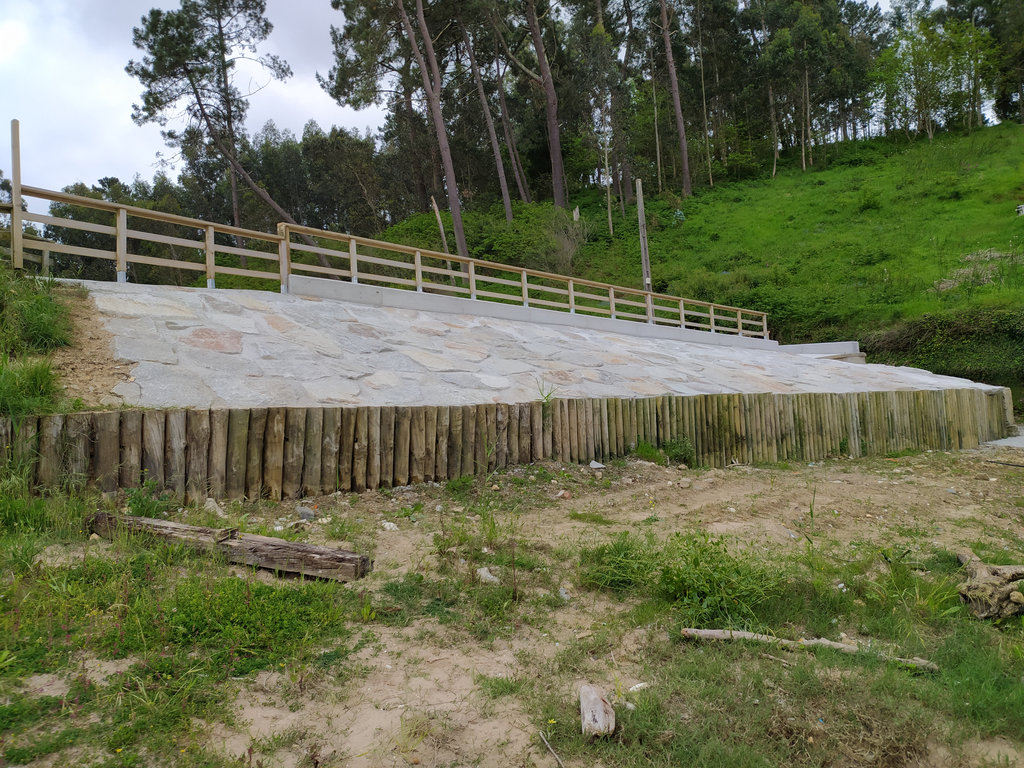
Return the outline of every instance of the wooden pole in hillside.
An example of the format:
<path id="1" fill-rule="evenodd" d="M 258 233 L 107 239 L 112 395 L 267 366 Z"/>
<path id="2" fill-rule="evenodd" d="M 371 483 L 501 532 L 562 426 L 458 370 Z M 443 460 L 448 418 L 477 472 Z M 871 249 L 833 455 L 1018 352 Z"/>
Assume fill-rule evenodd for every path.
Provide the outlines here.
<path id="1" fill-rule="evenodd" d="M 23 269 L 23 249 L 21 179 L 20 150 L 20 125 L 18 119 L 12 119 L 11 123 L 12 171 L 11 185 L 12 189 L 11 226 L 11 247 L 12 269 Z"/>
<path id="2" fill-rule="evenodd" d="M 643 289 L 648 292 L 652 292 L 652 283 L 646 226 L 644 203 L 641 178 L 636 178 L 636 188 L 638 212 L 639 233 L 641 253 L 643 280 Z M 649 313 L 648 322 L 654 322 Z"/>

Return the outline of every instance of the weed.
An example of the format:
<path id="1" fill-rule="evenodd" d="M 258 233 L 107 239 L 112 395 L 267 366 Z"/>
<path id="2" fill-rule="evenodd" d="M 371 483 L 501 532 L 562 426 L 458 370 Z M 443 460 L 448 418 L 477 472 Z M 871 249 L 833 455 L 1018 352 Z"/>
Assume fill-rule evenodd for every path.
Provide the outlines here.
<path id="1" fill-rule="evenodd" d="M 636 457 L 644 461 L 659 464 L 663 464 L 665 460 L 664 456 L 658 448 L 648 442 L 642 440 L 638 442 L 634 453 Z"/>

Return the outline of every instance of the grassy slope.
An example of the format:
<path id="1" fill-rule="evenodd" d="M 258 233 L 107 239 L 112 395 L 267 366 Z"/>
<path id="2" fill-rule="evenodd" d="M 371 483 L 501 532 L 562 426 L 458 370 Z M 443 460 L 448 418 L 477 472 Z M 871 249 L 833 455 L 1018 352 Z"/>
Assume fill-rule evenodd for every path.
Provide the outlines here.
<path id="1" fill-rule="evenodd" d="M 1007 123 L 969 135 L 941 135 L 932 142 L 880 139 L 829 148 L 805 174 L 790 159 L 776 178 L 720 183 L 683 201 L 671 193 L 655 194 L 649 179 L 646 209 L 655 288 L 668 293 L 768 311 L 773 337 L 788 342 L 858 339 L 875 361 L 908 364 L 1014 387 L 1019 398 L 1024 390 L 1024 219 L 1015 215 L 1015 205 L 1024 202 L 1024 127 Z M 609 236 L 603 194 L 595 191 L 575 195 L 589 234 L 573 258 L 571 270 L 578 275 L 626 285 L 640 286 L 640 260 L 635 207 L 614 215 L 615 235 Z M 552 269 L 567 262 L 558 259 L 557 236 L 545 248 L 543 228 L 558 231 L 549 205 L 521 206 L 513 225 L 506 225 L 499 211 L 467 214 L 467 231 L 475 256 Z M 436 248 L 436 228 L 431 217 L 419 216 L 391 229 L 384 237 Z M 935 286 L 950 279 L 956 282 L 938 291 Z"/>

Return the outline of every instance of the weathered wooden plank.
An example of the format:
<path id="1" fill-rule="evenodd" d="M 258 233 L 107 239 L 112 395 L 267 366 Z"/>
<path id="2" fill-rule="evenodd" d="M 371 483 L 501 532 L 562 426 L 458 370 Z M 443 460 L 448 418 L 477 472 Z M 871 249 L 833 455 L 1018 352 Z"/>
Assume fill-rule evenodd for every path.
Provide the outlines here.
<path id="1" fill-rule="evenodd" d="M 353 470 L 356 439 L 357 408 L 346 408 L 341 411 L 341 430 L 339 446 L 338 473 L 338 489 L 342 491 L 350 491 L 353 487 Z"/>
<path id="2" fill-rule="evenodd" d="M 433 481 L 435 477 L 436 453 L 437 425 L 437 408 L 433 406 L 424 407 L 424 450 L 423 469 L 425 481 Z"/>
<path id="3" fill-rule="evenodd" d="M 540 461 L 544 455 L 544 432 L 543 403 L 540 401 L 534 401 L 529 404 L 530 408 L 531 455 L 533 461 Z"/>
<path id="4" fill-rule="evenodd" d="M 461 406 L 462 416 L 462 475 L 473 475 L 477 473 L 476 458 L 476 409 L 474 405 Z"/>
<path id="5" fill-rule="evenodd" d="M 474 408 L 475 432 L 474 436 L 475 454 L 475 472 L 481 474 L 487 472 L 488 460 L 488 453 L 489 447 L 487 441 L 486 406 L 483 404 L 479 404 Z"/>
<path id="6" fill-rule="evenodd" d="M 186 484 L 188 443 L 187 438 L 187 415 L 185 409 L 171 409 L 166 412 L 165 431 L 165 481 L 166 487 L 181 499 L 185 499 Z"/>
<path id="7" fill-rule="evenodd" d="M 395 433 L 396 410 L 394 406 L 381 406 L 379 420 L 380 442 L 380 487 L 389 488 L 394 485 Z"/>
<path id="8" fill-rule="evenodd" d="M 573 456 L 571 448 L 572 436 L 572 426 L 570 414 L 570 401 L 563 399 L 558 402 L 559 417 L 561 421 L 560 452 L 560 461 L 567 463 L 573 462 Z"/>
<path id="9" fill-rule="evenodd" d="M 137 487 L 140 483 L 141 469 L 142 427 L 142 412 L 134 410 L 121 411 L 119 429 L 119 486 L 124 489 Z"/>
<path id="10" fill-rule="evenodd" d="M 283 456 L 282 492 L 283 498 L 294 498 L 298 496 L 301 490 L 302 482 L 303 454 L 305 446 L 306 408 L 288 407 L 286 411 Z"/>
<path id="11" fill-rule="evenodd" d="M 238 532 L 237 528 L 220 529 L 186 525 L 172 521 L 130 516 L 119 516 L 99 511 L 91 519 L 90 526 L 94 532 L 106 538 L 113 538 L 119 530 L 126 530 L 185 545 L 204 552 L 218 552 L 229 561 L 279 572 L 297 574 L 312 578 L 340 581 L 351 581 L 365 576 L 372 568 L 372 561 L 366 556 L 345 550 L 334 549 L 276 538 Z"/>
<path id="12" fill-rule="evenodd" d="M 603 461 L 607 461 L 615 453 L 611 447 L 611 439 L 612 435 L 609 420 L 610 412 L 610 406 L 608 398 L 602 398 L 597 401 L 598 405 L 598 414 L 600 418 L 600 457 Z"/>
<path id="13" fill-rule="evenodd" d="M 164 489 L 165 427 L 165 412 L 157 410 L 143 412 L 143 419 L 142 469 L 146 482 L 153 483 L 156 488 Z"/>
<path id="14" fill-rule="evenodd" d="M 323 446 L 323 407 L 311 407 L 306 409 L 306 421 L 303 442 L 303 465 L 301 485 L 301 493 L 305 496 L 312 496 L 320 493 L 320 484 L 323 468 L 322 450 Z"/>
<path id="15" fill-rule="evenodd" d="M 418 406 L 411 409 L 410 450 L 409 482 L 413 484 L 422 484 L 425 478 L 426 434 L 424 407 Z"/>
<path id="16" fill-rule="evenodd" d="M 448 406 L 439 406 L 437 410 L 437 420 L 434 476 L 436 481 L 442 482 L 448 478 L 448 447 L 450 424 L 450 410 Z"/>
<path id="17" fill-rule="evenodd" d="M 268 408 L 264 440 L 264 449 L 262 478 L 267 497 L 273 501 L 281 501 L 283 494 L 284 454 L 287 413 L 285 408 L 280 407 Z"/>
<path id="18" fill-rule="evenodd" d="M 207 473 L 209 484 L 209 493 L 211 497 L 219 499 L 224 498 L 226 489 L 225 482 L 227 471 L 228 432 L 228 411 L 223 409 L 210 410 L 210 436 Z"/>
<path id="19" fill-rule="evenodd" d="M 354 430 L 352 456 L 351 483 L 351 490 L 360 493 L 367 489 L 367 460 L 369 425 L 368 407 L 362 406 L 355 409 L 354 418 Z"/>
<path id="20" fill-rule="evenodd" d="M 519 464 L 529 464 L 533 459 L 531 452 L 532 445 L 531 424 L 531 408 L 529 403 L 518 404 L 519 426 Z"/>
<path id="21" fill-rule="evenodd" d="M 92 431 L 94 440 L 92 470 L 90 478 L 103 493 L 110 493 L 116 491 L 118 486 L 119 438 L 120 414 L 116 411 L 92 413 Z"/>
<path id="22" fill-rule="evenodd" d="M 588 463 L 596 458 L 596 434 L 594 398 L 585 398 L 583 403 L 585 418 L 585 433 L 587 452 L 584 458 Z"/>
<path id="23" fill-rule="evenodd" d="M 377 406 L 368 406 L 366 412 L 367 429 L 366 438 L 366 488 L 372 490 L 379 489 L 381 482 L 381 408 Z"/>
<path id="24" fill-rule="evenodd" d="M 448 479 L 456 479 L 464 475 L 462 464 L 462 453 L 463 411 L 461 406 L 449 406 L 449 430 L 447 447 L 448 469 Z"/>
<path id="25" fill-rule="evenodd" d="M 485 404 L 485 412 L 487 451 L 487 471 L 494 471 L 497 467 L 497 405 L 493 403 Z"/>
<path id="26" fill-rule="evenodd" d="M 496 468 L 502 469 L 508 466 L 508 442 L 509 420 L 509 405 L 500 403 L 496 405 L 495 416 L 496 437 L 495 444 Z"/>
<path id="27" fill-rule="evenodd" d="M 322 493 L 332 493 L 338 489 L 338 468 L 341 434 L 341 408 L 323 408 L 323 443 L 321 455 L 322 461 L 322 468 L 320 484 Z"/>
<path id="28" fill-rule="evenodd" d="M 553 433 L 554 403 L 549 400 L 542 402 L 542 434 L 543 438 L 542 453 L 541 457 L 547 460 L 552 459 L 554 455 L 554 438 Z"/>
<path id="29" fill-rule="evenodd" d="M 21 416 L 12 422 L 12 454 L 17 467 L 30 485 L 35 483 L 38 458 L 38 431 L 39 421 L 38 416 Z M 141 429 L 138 436 L 141 444 Z"/>
<path id="30" fill-rule="evenodd" d="M 412 414 L 409 407 L 402 406 L 395 409 L 395 444 L 394 467 L 394 486 L 403 486 L 409 484 L 410 474 L 410 468 L 412 428 Z"/>
<path id="31" fill-rule="evenodd" d="M 58 488 L 61 478 L 61 434 L 64 424 L 64 416 L 60 414 L 52 414 L 39 417 L 38 459 L 36 473 L 36 481 L 42 488 L 53 489 Z"/>
<path id="32" fill-rule="evenodd" d="M 248 454 L 248 441 L 249 419 L 250 413 L 248 409 L 230 409 L 228 413 L 228 433 L 225 490 L 226 498 L 236 499 L 243 497 L 246 489 L 245 478 Z"/>
<path id="33" fill-rule="evenodd" d="M 8 417 L 4 416 L 0 416 L 0 463 L 6 466 L 13 458 L 13 429 L 12 420 Z"/>
<path id="34" fill-rule="evenodd" d="M 75 490 L 83 488 L 88 481 L 90 460 L 92 452 L 91 427 L 90 413 L 72 413 L 65 417 L 64 428 L 61 438 L 61 452 L 62 456 L 61 469 L 61 485 L 66 488 Z"/>
<path id="35" fill-rule="evenodd" d="M 245 497 L 254 501 L 259 499 L 265 494 L 263 469 L 264 465 L 265 442 L 267 430 L 268 412 L 267 408 L 252 408 L 250 412 L 248 435 L 248 443 L 246 451 L 245 490 Z"/>
<path id="36" fill-rule="evenodd" d="M 210 411 L 205 409 L 189 409 L 186 414 L 186 436 L 188 447 L 186 466 L 186 498 L 190 503 L 203 502 L 209 496 L 208 479 L 208 472 L 210 433 Z"/>

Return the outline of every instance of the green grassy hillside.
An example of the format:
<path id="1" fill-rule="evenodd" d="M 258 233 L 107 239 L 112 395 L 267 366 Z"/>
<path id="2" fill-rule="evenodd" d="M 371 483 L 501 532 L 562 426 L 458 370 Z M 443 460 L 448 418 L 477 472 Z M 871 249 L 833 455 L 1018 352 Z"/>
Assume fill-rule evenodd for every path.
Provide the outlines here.
<path id="1" fill-rule="evenodd" d="M 773 338 L 788 342 L 858 339 L 874 361 L 910 364 L 1014 387 L 1019 399 L 1024 391 L 1024 220 L 1016 215 L 1015 206 L 1024 202 L 1024 127 L 1007 123 L 967 135 L 939 135 L 933 142 L 881 139 L 829 148 L 811 170 L 783 169 L 777 178 L 719 184 L 683 200 L 671 193 L 653 194 L 651 180 L 645 180 L 649 239 L 655 289 L 684 296 L 768 311 Z M 563 271 L 610 282 L 639 286 L 641 270 L 635 208 L 614 213 L 615 235 L 609 235 L 603 194 L 587 191 L 574 196 L 586 224 L 577 232 L 568 217 L 545 204 L 518 207 L 516 221 L 507 226 L 499 209 L 467 214 L 467 235 L 475 256 Z M 390 230 L 385 236 L 431 248 L 439 245 L 434 217 L 420 215 Z"/>

